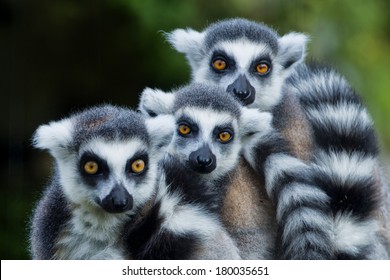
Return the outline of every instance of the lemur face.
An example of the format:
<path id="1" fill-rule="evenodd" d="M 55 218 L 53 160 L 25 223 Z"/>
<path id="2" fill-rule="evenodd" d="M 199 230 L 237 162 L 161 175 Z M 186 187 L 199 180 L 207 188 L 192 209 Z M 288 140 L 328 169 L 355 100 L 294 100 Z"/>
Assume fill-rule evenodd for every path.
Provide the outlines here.
<path id="1" fill-rule="evenodd" d="M 231 19 L 212 24 L 201 33 L 191 29 L 178 29 L 168 34 L 168 40 L 176 50 L 185 54 L 191 66 L 193 82 L 210 83 L 219 86 L 239 99 L 243 105 L 264 110 L 268 110 L 277 104 L 281 97 L 281 87 L 293 68 L 304 59 L 307 36 L 297 33 L 290 33 L 281 37 L 272 29 L 263 24 L 241 19 Z"/>
<path id="2" fill-rule="evenodd" d="M 73 197 L 78 196 L 81 203 L 97 206 L 110 213 L 132 212 L 133 211 L 151 197 L 154 187 L 154 174 L 156 171 L 155 163 L 149 161 L 148 144 L 141 140 L 136 138 L 130 139 L 123 141 L 107 141 L 97 138 L 81 145 L 79 150 L 75 153 L 72 161 L 60 162 L 59 163 L 62 184 L 68 196 Z"/>
<path id="3" fill-rule="evenodd" d="M 34 135 L 34 143 L 36 147 L 49 150 L 56 162 L 58 179 L 66 197 L 70 202 L 96 213 L 102 212 L 133 214 L 142 205 L 152 197 L 156 186 L 158 156 L 162 146 L 169 143 L 173 130 L 173 119 L 171 126 L 168 118 L 163 116 L 150 120 L 144 120 L 142 116 L 128 109 L 106 105 L 89 109 L 63 120 L 40 126 Z"/>
<path id="4" fill-rule="evenodd" d="M 221 174 L 225 174 L 235 166 L 240 148 L 240 137 L 238 133 L 238 120 L 227 112 L 220 112 L 206 108 L 194 107 L 184 107 L 175 113 L 176 127 L 176 131 L 173 137 L 170 149 L 171 153 L 185 165 L 197 172 L 208 176 L 211 178 L 218 178 Z"/>
<path id="5" fill-rule="evenodd" d="M 204 82 L 208 81 L 220 86 L 225 90 L 233 95 L 245 106 L 266 108 L 275 103 L 279 100 L 280 96 L 279 94 L 281 85 L 284 80 L 283 66 L 277 60 L 276 55 L 272 49 L 265 44 L 255 43 L 245 39 L 241 39 L 233 41 L 226 41 L 216 44 L 205 56 L 201 67 L 193 69 L 193 77 L 195 81 Z"/>

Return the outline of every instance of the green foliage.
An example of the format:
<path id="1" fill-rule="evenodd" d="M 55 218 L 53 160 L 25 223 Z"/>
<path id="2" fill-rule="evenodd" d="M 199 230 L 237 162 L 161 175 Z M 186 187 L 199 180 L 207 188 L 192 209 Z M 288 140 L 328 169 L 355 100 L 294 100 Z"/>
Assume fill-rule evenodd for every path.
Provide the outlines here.
<path id="1" fill-rule="evenodd" d="M 199 30 L 217 20 L 229 17 L 244 17 L 271 25 L 282 34 L 292 31 L 305 32 L 311 36 L 309 57 L 322 61 L 338 69 L 364 98 L 377 127 L 384 150 L 390 153 L 390 127 L 387 123 L 390 117 L 390 60 L 389 50 L 390 46 L 390 1 L 331 0 L 327 1 L 297 0 L 228 0 L 222 1 L 196 0 L 109 0 L 93 1 L 63 0 L 13 1 L 0 2 L 0 101 L 3 106 L 1 141 L 2 154 L 7 156 L 1 163 L 1 175 L 7 183 L 2 189 L 1 203 L 4 208 L 1 215 L 2 227 L 0 233 L 2 259 L 28 258 L 26 249 L 27 235 L 27 223 L 33 204 L 49 173 L 48 156 L 31 148 L 30 139 L 33 132 L 40 124 L 66 116 L 69 112 L 102 102 L 136 106 L 139 94 L 145 86 L 162 88 L 166 90 L 189 81 L 189 68 L 183 56 L 172 50 L 164 38 L 163 33 L 178 28 L 190 27 Z"/>

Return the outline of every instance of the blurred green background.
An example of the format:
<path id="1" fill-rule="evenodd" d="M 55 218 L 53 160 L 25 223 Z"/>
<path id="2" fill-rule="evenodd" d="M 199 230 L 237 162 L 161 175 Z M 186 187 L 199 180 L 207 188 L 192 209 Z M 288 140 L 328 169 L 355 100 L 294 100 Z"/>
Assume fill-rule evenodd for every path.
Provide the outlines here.
<path id="1" fill-rule="evenodd" d="M 371 113 L 380 136 L 384 162 L 390 150 L 390 95 L 390 1 L 331 0 L 327 1 L 237 0 L 215 1 L 205 0 L 193 1 L 171 0 L 99 0 L 92 1 L 70 0 L 0 0 L 0 64 L 1 146 L 1 176 L 4 183 L 1 188 L 0 239 L 0 259 L 28 259 L 27 232 L 29 216 L 33 207 L 50 175 L 51 159 L 46 153 L 31 148 L 31 135 L 39 125 L 66 116 L 72 111 L 103 102 L 125 105 L 136 106 L 139 94 L 145 86 L 156 87 L 166 90 L 189 81 L 189 68 L 183 56 L 175 52 L 165 41 L 161 31 L 169 31 L 176 28 L 190 27 L 200 30 L 216 20 L 231 17 L 244 17 L 271 25 L 282 34 L 291 31 L 305 32 L 311 36 L 308 56 L 332 65 L 339 70 L 362 95 Z"/>

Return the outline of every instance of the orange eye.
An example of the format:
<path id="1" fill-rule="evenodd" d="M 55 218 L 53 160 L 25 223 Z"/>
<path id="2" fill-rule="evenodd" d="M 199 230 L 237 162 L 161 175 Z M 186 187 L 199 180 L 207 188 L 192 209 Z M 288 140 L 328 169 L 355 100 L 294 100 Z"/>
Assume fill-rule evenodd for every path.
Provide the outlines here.
<path id="1" fill-rule="evenodd" d="M 179 133 L 182 135 L 188 135 L 191 131 L 191 129 L 186 125 L 180 125 L 179 128 Z"/>
<path id="2" fill-rule="evenodd" d="M 132 163 L 131 167 L 133 172 L 136 173 L 141 173 L 145 168 L 145 162 L 141 159 L 137 159 L 139 160 L 136 160 Z"/>
<path id="3" fill-rule="evenodd" d="M 219 140 L 224 143 L 225 142 L 229 141 L 232 137 L 232 136 L 229 132 L 225 131 L 220 133 L 219 134 Z"/>
<path id="4" fill-rule="evenodd" d="M 269 65 L 265 63 L 261 63 L 256 66 L 256 70 L 259 74 L 264 75 L 268 73 L 270 69 Z"/>
<path id="5" fill-rule="evenodd" d="M 217 60 L 213 61 L 212 65 L 215 70 L 221 71 L 226 69 L 227 68 L 227 64 L 226 61 L 225 61 L 221 59 L 215 59 Z"/>
<path id="6" fill-rule="evenodd" d="M 88 174 L 93 175 L 97 173 L 99 168 L 98 164 L 94 161 L 89 161 L 85 163 L 84 167 L 84 171 Z"/>

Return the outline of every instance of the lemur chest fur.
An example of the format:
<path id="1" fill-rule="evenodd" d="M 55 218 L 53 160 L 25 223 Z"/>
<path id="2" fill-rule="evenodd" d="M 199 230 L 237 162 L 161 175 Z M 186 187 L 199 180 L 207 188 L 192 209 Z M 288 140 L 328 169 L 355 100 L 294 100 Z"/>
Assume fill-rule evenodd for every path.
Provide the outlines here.
<path id="1" fill-rule="evenodd" d="M 77 208 L 73 210 L 71 219 L 67 223 L 60 232 L 55 247 L 55 252 L 54 257 L 57 259 L 96 259 L 100 260 L 107 259 L 124 259 L 124 254 L 120 233 L 123 226 L 123 216 L 118 214 L 118 218 L 107 219 L 104 215 L 113 215 L 111 214 L 102 212 L 98 214 Z"/>
<path id="2" fill-rule="evenodd" d="M 302 160 L 309 161 L 312 153 L 313 145 L 312 129 L 310 124 L 305 115 L 299 102 L 298 96 L 286 91 L 280 103 L 273 110 L 274 121 L 273 125 L 281 132 L 284 138 L 290 145 L 290 149 L 294 156 Z"/>
<path id="3" fill-rule="evenodd" d="M 277 227 L 275 207 L 267 195 L 264 184 L 264 178 L 255 173 L 245 160 L 241 159 L 236 169 L 231 174 L 231 180 L 224 201 L 222 209 L 222 218 L 225 225 L 231 234 L 236 237 L 236 241 L 241 250 L 243 258 L 251 259 L 256 258 L 271 258 L 273 247 L 277 233 Z M 310 159 L 312 145 L 311 128 L 301 109 L 298 98 L 292 94 L 286 93 L 282 101 L 274 110 L 274 125 L 282 134 L 284 138 L 291 146 L 290 148 L 293 155 L 305 161 Z M 262 247 L 254 250 L 253 246 Z M 257 250 L 257 254 L 252 254 Z"/>
<path id="4" fill-rule="evenodd" d="M 271 254 L 275 240 L 277 228 L 275 214 L 275 209 L 267 195 L 263 181 L 242 157 L 237 167 L 230 176 L 231 180 L 224 199 L 222 209 L 222 220 L 229 232 L 234 238 L 241 252 L 242 259 L 268 259 L 272 258 Z"/>
<path id="5" fill-rule="evenodd" d="M 255 173 L 245 160 L 241 159 L 236 170 L 232 173 L 229 187 L 224 202 L 222 211 L 225 223 L 229 227 L 259 227 L 267 225 L 270 228 L 276 229 L 275 210 L 273 205 L 266 193 L 264 185 L 264 179 Z M 300 106 L 297 96 L 289 93 L 286 93 L 282 101 L 274 110 L 274 124 L 291 146 L 292 152 L 295 156 L 303 160 L 309 160 L 310 158 L 312 147 L 311 127 Z"/>

